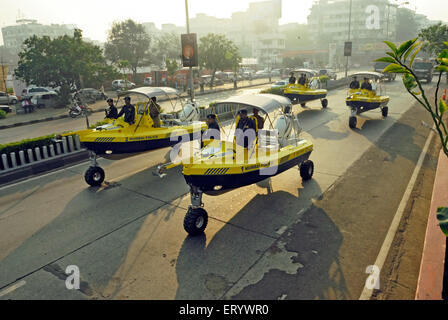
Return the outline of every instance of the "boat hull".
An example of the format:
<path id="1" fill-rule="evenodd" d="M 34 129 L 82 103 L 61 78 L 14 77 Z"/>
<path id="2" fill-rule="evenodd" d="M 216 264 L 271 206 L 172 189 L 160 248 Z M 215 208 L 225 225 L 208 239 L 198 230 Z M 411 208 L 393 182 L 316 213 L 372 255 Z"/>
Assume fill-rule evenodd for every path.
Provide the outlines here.
<path id="1" fill-rule="evenodd" d="M 187 183 L 188 184 L 196 187 L 206 194 L 211 195 L 219 195 L 226 192 L 264 180 L 270 177 L 281 173 L 308 160 L 311 153 L 311 150 L 299 156 L 281 163 L 277 166 L 277 170 L 271 170 L 272 168 L 265 168 L 263 174 L 260 169 L 236 174 L 225 174 L 227 168 L 215 169 L 208 169 L 204 175 L 183 175 Z M 215 186 L 220 186 L 220 190 L 215 190 Z"/>
<path id="2" fill-rule="evenodd" d="M 139 153 L 172 146 L 178 143 L 183 140 L 186 141 L 192 141 L 194 138 L 193 132 L 187 135 L 181 136 L 176 140 L 172 141 L 171 138 L 153 139 L 135 141 L 119 142 L 110 142 L 105 139 L 105 141 L 82 142 L 81 145 L 89 150 L 94 152 L 98 155 L 105 155 L 130 154 Z"/>

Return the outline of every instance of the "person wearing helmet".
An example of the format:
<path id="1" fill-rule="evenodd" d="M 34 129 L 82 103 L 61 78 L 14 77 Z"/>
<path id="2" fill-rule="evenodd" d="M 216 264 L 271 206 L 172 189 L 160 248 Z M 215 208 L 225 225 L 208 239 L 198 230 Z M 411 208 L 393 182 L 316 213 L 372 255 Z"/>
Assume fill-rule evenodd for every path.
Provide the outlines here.
<path id="1" fill-rule="evenodd" d="M 110 98 L 106 100 L 109 106 L 109 108 L 105 110 L 106 116 L 105 118 L 112 119 L 117 119 L 118 117 L 118 110 L 114 104 L 113 101 L 114 100 Z"/>

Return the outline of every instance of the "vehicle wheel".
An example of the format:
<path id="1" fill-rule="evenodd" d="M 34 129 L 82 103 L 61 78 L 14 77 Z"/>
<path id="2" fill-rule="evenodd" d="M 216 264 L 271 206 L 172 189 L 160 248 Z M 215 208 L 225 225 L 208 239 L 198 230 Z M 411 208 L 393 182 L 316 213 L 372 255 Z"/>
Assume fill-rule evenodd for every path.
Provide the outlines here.
<path id="1" fill-rule="evenodd" d="M 91 166 L 85 173 L 85 182 L 91 186 L 100 186 L 104 180 L 105 178 L 105 174 L 104 170 L 100 167 L 93 167 Z"/>
<path id="2" fill-rule="evenodd" d="M 349 127 L 352 128 L 356 128 L 357 120 L 357 118 L 353 116 L 349 118 Z"/>
<path id="3" fill-rule="evenodd" d="M 208 216 L 206 211 L 202 208 L 195 208 L 189 207 L 189 208 L 184 219 L 184 228 L 187 233 L 192 236 L 195 236 L 203 233 L 207 225 L 208 221 Z"/>
<path id="4" fill-rule="evenodd" d="M 11 104 L 13 105 L 17 104 L 17 100 L 16 99 L 12 99 L 14 100 L 11 100 Z"/>
<path id="5" fill-rule="evenodd" d="M 388 107 L 386 106 L 381 109 L 382 115 L 383 117 L 387 117 L 388 115 Z"/>
<path id="6" fill-rule="evenodd" d="M 328 106 L 328 100 L 326 99 L 322 99 L 324 100 L 321 100 L 322 107 L 325 108 Z"/>
<path id="7" fill-rule="evenodd" d="M 69 113 L 70 117 L 75 118 L 77 117 L 79 113 L 76 112 L 72 110 L 70 110 Z"/>
<path id="8" fill-rule="evenodd" d="M 312 161 L 308 160 L 305 160 L 300 166 L 300 175 L 304 181 L 309 180 L 312 178 L 314 171 L 314 165 Z"/>

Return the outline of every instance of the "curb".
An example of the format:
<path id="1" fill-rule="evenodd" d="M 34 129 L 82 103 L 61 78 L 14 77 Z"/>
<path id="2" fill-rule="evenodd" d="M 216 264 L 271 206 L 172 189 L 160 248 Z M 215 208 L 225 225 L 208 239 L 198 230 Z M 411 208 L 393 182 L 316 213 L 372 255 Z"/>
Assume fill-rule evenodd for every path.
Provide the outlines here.
<path id="1" fill-rule="evenodd" d="M 439 156 L 430 209 L 427 225 L 422 257 L 416 291 L 415 300 L 444 300 L 448 299 L 447 290 L 447 282 L 444 289 L 444 275 L 446 283 L 448 275 L 445 275 L 447 247 L 448 238 L 444 235 L 439 226 L 436 216 L 437 208 L 441 206 L 448 206 L 448 186 L 447 182 L 448 172 L 448 159 L 441 149 Z"/>
<path id="2" fill-rule="evenodd" d="M 77 163 L 87 161 L 89 153 L 86 149 L 82 149 L 68 154 L 64 154 L 56 156 L 46 160 L 28 164 L 5 172 L 0 175 L 0 185 L 3 186 L 23 180 L 32 176 L 39 175 L 48 171 L 67 166 L 73 165 Z"/>

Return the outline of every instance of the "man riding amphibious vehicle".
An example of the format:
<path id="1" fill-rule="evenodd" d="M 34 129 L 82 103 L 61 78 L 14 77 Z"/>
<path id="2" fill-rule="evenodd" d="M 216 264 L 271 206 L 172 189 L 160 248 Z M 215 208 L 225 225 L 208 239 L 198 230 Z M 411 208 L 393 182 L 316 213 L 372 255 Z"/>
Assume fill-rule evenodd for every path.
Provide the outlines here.
<path id="1" fill-rule="evenodd" d="M 382 95 L 383 93 L 382 81 L 384 80 L 384 75 L 377 72 L 359 72 L 352 75 L 354 77 L 365 80 L 361 84 L 360 88 L 349 89 L 348 95 L 346 99 L 346 105 L 351 109 L 351 115 L 349 119 L 349 124 L 350 128 L 355 128 L 357 123 L 357 115 L 380 107 L 383 117 L 387 117 L 388 113 L 388 109 L 387 105 L 390 97 Z"/>
<path id="2" fill-rule="evenodd" d="M 293 84 L 291 83 L 287 85 L 283 92 L 284 96 L 288 97 L 293 103 L 300 103 L 302 107 L 305 107 L 307 102 L 317 100 L 321 100 L 321 104 L 323 108 L 326 108 L 328 104 L 328 100 L 326 98 L 328 92 L 324 89 L 319 89 L 319 85 L 320 81 L 319 79 L 318 72 L 313 70 L 307 69 L 298 69 L 293 72 L 299 76 L 297 79 L 297 83 Z"/>
<path id="3" fill-rule="evenodd" d="M 225 141 L 224 139 L 202 140 L 203 148 L 191 156 L 159 166 L 157 174 L 163 178 L 167 169 L 182 165 L 184 178 L 190 187 L 191 203 L 184 219 L 184 228 L 191 235 L 196 235 L 201 233 L 205 230 L 208 219 L 207 212 L 203 209 L 202 194 L 217 195 L 270 178 L 298 165 L 300 169 L 300 174 L 304 181 L 312 178 L 314 170 L 314 163 L 308 159 L 313 149 L 313 143 L 298 137 L 301 130 L 297 117 L 293 115 L 291 101 L 285 97 L 269 94 L 248 94 L 230 98 L 214 104 L 214 109 L 223 106 L 231 109 L 234 119 L 227 135 L 232 141 Z M 265 123 L 270 129 L 260 129 L 257 123 L 256 118 L 249 116 L 255 124 L 250 126 L 254 129 L 241 130 L 239 123 L 244 115 L 244 121 L 247 121 L 246 113 L 255 109 L 265 115 Z"/>
<path id="4" fill-rule="evenodd" d="M 189 102 L 184 106 L 181 101 L 181 110 L 177 118 L 171 114 L 159 114 L 160 111 L 154 97 L 167 97 L 175 112 L 177 101 L 173 105 L 172 97 L 179 97 L 179 92 L 173 88 L 165 87 L 141 87 L 119 93 L 119 98 L 125 96 L 126 104 L 122 109 L 125 116 L 114 119 L 106 119 L 107 123 L 98 127 L 69 133 L 70 134 L 78 134 L 82 145 L 90 151 L 90 166 L 85 175 L 85 181 L 92 186 L 100 186 L 105 177 L 104 170 L 98 166 L 96 159 L 99 156 L 113 160 L 117 160 L 152 150 L 175 145 L 178 141 L 199 136 L 207 127 L 204 122 L 199 122 L 199 110 L 194 102 Z"/>

